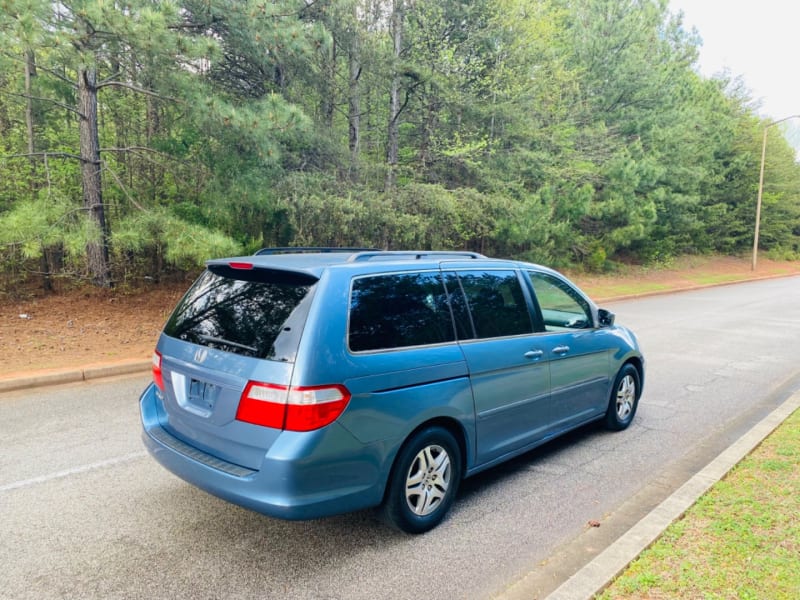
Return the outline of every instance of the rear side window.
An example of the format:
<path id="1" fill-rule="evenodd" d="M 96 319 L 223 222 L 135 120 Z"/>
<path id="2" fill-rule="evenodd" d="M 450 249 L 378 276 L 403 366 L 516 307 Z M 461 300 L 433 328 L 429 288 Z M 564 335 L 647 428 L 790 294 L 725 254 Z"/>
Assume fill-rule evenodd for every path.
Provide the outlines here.
<path id="1" fill-rule="evenodd" d="M 353 282 L 350 303 L 349 330 L 349 347 L 353 352 L 399 348 L 450 342 L 455 340 L 454 331 L 446 294 L 439 272 L 423 272 L 361 277 Z"/>
<path id="2" fill-rule="evenodd" d="M 458 273 L 458 282 L 468 306 L 467 318 L 471 318 L 475 336 L 480 339 L 529 334 L 533 332 L 533 328 L 529 309 L 516 271 L 466 271 Z M 464 320 L 458 316 L 464 310 L 458 305 L 463 301 L 458 298 L 457 290 L 451 289 L 456 317 L 459 322 Z M 448 277 L 448 287 L 453 288 L 452 277 Z"/>
<path id="3" fill-rule="evenodd" d="M 220 266 L 211 266 L 195 283 L 180 302 L 166 324 L 164 332 L 171 337 L 245 356 L 290 362 L 294 360 L 311 298 L 315 280 L 306 275 L 256 269 L 242 271 Z"/>

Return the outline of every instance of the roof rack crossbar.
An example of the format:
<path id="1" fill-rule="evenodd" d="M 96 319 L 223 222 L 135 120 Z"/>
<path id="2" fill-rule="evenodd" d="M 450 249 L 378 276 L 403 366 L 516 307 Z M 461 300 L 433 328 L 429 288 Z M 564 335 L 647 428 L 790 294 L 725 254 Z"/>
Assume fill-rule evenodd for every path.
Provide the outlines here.
<path id="1" fill-rule="evenodd" d="M 258 250 L 254 255 L 265 255 L 295 253 L 350 253 L 373 252 L 380 252 L 380 250 L 374 248 L 334 247 L 326 247 L 320 246 L 318 247 L 269 247 Z"/>
<path id="2" fill-rule="evenodd" d="M 366 261 L 375 258 L 385 257 L 388 258 L 405 258 L 411 260 L 418 260 L 431 257 L 443 257 L 476 259 L 487 258 L 483 255 L 475 252 L 463 251 L 378 251 L 365 250 L 354 254 L 348 259 L 349 262 Z"/>

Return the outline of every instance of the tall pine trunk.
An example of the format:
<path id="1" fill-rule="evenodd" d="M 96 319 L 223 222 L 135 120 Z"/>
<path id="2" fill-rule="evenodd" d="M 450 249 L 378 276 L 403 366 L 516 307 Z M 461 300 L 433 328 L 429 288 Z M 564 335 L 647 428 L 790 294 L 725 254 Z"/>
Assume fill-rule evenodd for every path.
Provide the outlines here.
<path id="1" fill-rule="evenodd" d="M 348 112 L 350 163 L 351 172 L 357 172 L 359 160 L 361 130 L 360 132 L 361 94 L 359 82 L 361 73 L 359 40 L 355 36 L 349 60 L 349 79 Z"/>
<path id="2" fill-rule="evenodd" d="M 438 118 L 440 107 L 440 102 L 432 90 L 427 100 L 425 120 L 422 127 L 421 138 L 419 146 L 418 157 L 422 171 L 426 172 L 432 162 L 432 152 L 431 147 L 433 142 L 433 138 L 438 122 Z"/>
<path id="3" fill-rule="evenodd" d="M 323 58 L 323 74 L 321 75 L 320 86 L 321 90 L 320 113 L 321 121 L 326 129 L 330 132 L 333 127 L 335 106 L 336 104 L 336 67 L 338 47 L 334 38 L 329 54 Z"/>
<path id="4" fill-rule="evenodd" d="M 395 188 L 399 151 L 400 87 L 401 76 L 400 69 L 400 59 L 402 50 L 404 18 L 404 0 L 394 0 L 391 18 L 391 32 L 393 44 L 393 72 L 390 92 L 389 115 L 387 139 L 387 167 L 385 185 L 387 191 Z"/>
<path id="5" fill-rule="evenodd" d="M 35 55 L 33 49 L 27 48 L 24 54 L 25 96 L 26 100 L 25 111 L 25 117 L 27 141 L 27 150 L 30 162 L 30 172 L 29 187 L 31 195 L 35 197 L 40 187 L 37 175 L 35 148 L 35 135 L 33 85 L 33 78 L 37 76 Z M 42 286 L 45 293 L 53 290 L 51 275 L 48 260 L 48 249 L 43 247 L 40 261 L 40 268 L 42 276 Z"/>
<path id="6" fill-rule="evenodd" d="M 97 85 L 97 74 L 95 66 L 81 67 L 78 71 L 78 99 L 81 170 L 84 208 L 92 221 L 100 232 L 100 237 L 87 243 L 87 264 L 90 275 L 94 284 L 101 287 L 111 287 L 111 281 L 109 263 L 108 242 L 109 234 L 105 216 L 102 195 L 98 124 Z"/>
<path id="7" fill-rule="evenodd" d="M 32 49 L 26 49 L 25 54 L 25 93 L 26 101 L 25 114 L 27 137 L 27 148 L 30 159 L 30 190 L 35 193 L 37 186 L 35 149 L 34 128 L 33 103 L 32 92 L 32 80 L 36 75 L 36 65 L 34 53 Z"/>

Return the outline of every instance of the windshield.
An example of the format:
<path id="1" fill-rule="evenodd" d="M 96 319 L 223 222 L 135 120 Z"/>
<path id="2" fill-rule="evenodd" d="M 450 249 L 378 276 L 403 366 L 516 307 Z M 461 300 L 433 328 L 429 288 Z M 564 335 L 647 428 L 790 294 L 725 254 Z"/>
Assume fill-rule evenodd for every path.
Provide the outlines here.
<path id="1" fill-rule="evenodd" d="M 293 363 L 315 284 L 308 276 L 299 274 L 295 277 L 290 273 L 257 269 L 242 271 L 220 266 L 211 266 L 195 283 L 179 303 L 165 326 L 164 333 L 174 338 L 241 355 Z"/>

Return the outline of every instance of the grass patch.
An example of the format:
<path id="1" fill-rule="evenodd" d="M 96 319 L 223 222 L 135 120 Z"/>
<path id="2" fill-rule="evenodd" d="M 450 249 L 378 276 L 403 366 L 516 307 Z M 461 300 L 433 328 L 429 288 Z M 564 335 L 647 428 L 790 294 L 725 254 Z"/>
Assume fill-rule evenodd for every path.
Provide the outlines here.
<path id="1" fill-rule="evenodd" d="M 751 279 L 751 275 L 747 274 L 730 273 L 726 274 L 704 273 L 700 273 L 696 274 L 688 274 L 686 278 L 698 285 L 709 285 L 741 281 Z"/>
<path id="2" fill-rule="evenodd" d="M 665 283 L 652 282 L 644 281 L 631 281 L 627 282 L 603 283 L 596 284 L 588 283 L 582 286 L 582 289 L 591 296 L 595 297 L 620 297 L 658 292 L 663 292 L 672 290 L 675 286 Z"/>
<path id="3" fill-rule="evenodd" d="M 790 600 L 800 597 L 800 448 L 800 411 L 797 411 L 756 449 L 696 503 L 683 518 L 669 527 L 659 539 L 624 571 L 600 597 L 604 600 L 623 598 L 718 598 Z"/>
<path id="4" fill-rule="evenodd" d="M 705 256 L 707 257 L 681 257 L 673 260 L 666 266 L 618 265 L 614 273 L 596 274 L 581 272 L 568 272 L 569 276 L 586 292 L 595 299 L 617 298 L 688 289 L 705 286 L 739 282 L 766 277 L 783 275 L 800 274 L 800 262 L 782 262 L 762 260 L 757 271 L 751 271 L 751 260 L 739 257 Z"/>

